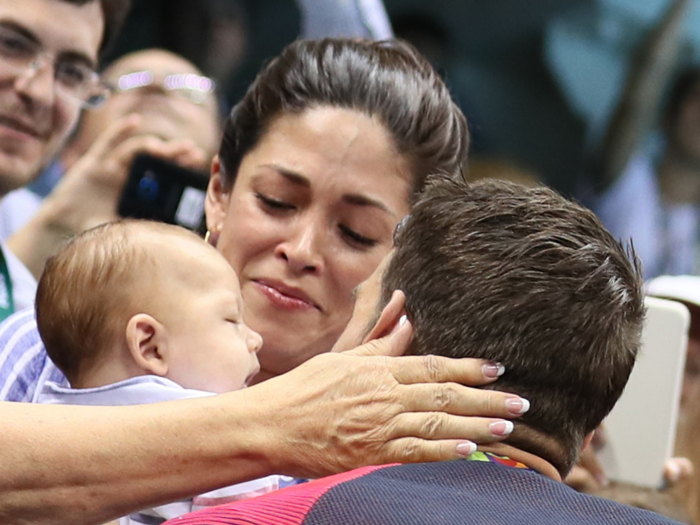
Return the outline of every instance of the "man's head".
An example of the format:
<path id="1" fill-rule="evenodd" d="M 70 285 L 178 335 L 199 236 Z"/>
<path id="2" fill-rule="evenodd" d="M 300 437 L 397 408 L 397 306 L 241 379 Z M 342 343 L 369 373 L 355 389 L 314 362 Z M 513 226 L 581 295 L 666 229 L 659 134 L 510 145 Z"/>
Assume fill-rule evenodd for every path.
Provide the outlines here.
<path id="1" fill-rule="evenodd" d="M 75 86 L 96 69 L 100 52 L 114 38 L 128 9 L 130 0 L 0 0 L 0 196 L 31 181 L 59 150 L 75 123 L 84 101 L 75 98 Z M 89 75 L 95 87 L 97 83 L 97 76 Z"/>
<path id="2" fill-rule="evenodd" d="M 243 323 L 243 307 L 238 279 L 234 271 L 219 252 L 194 234 L 182 228 L 161 223 L 129 220 L 102 225 L 75 238 L 60 252 L 48 261 L 38 287 L 36 305 L 38 327 L 49 356 L 76 388 L 100 386 L 145 374 L 157 375 L 171 379 L 184 387 L 221 393 L 242 388 L 260 369 L 255 353 L 263 345 L 260 337 Z"/>
<path id="3" fill-rule="evenodd" d="M 639 269 L 591 212 L 545 188 L 528 188 L 504 182 L 479 182 L 470 184 L 438 179 L 429 186 L 396 237 L 396 246 L 384 268 L 378 308 L 373 313 L 371 336 L 386 326 L 386 309 L 393 309 L 389 318 L 397 316 L 392 292 L 399 289 L 405 293 L 405 310 L 414 325 L 413 353 L 482 358 L 504 364 L 507 373 L 491 387 L 521 395 L 532 402 L 532 409 L 516 423 L 516 429 L 507 443 L 548 460 L 563 474 L 569 470 L 584 439 L 609 412 L 624 388 L 638 349 L 644 311 Z M 364 289 L 372 280 L 362 285 L 355 314 L 368 313 Z M 348 330 L 363 335 L 353 317 Z"/>
<path id="4" fill-rule="evenodd" d="M 220 119 L 213 81 L 208 78 L 193 64 L 179 55 L 160 49 L 149 49 L 128 54 L 113 62 L 103 73 L 104 81 L 112 87 L 113 93 L 100 108 L 84 113 L 75 137 L 68 148 L 71 157 L 66 159 L 69 164 L 78 157 L 82 156 L 97 138 L 112 123 L 131 114 L 143 115 L 140 133 L 152 134 L 165 140 L 190 139 L 206 153 L 206 169 L 219 146 L 220 134 Z"/>

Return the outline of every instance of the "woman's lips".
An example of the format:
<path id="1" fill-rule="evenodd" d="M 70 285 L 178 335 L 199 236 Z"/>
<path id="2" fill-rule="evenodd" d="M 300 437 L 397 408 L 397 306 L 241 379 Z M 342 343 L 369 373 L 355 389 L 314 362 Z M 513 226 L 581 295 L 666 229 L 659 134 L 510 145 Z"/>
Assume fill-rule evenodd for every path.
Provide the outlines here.
<path id="1" fill-rule="evenodd" d="M 252 282 L 260 292 L 264 295 L 275 305 L 281 308 L 293 311 L 299 311 L 320 310 L 320 308 L 309 299 L 300 291 L 287 286 L 281 283 L 259 280 L 253 280 Z"/>

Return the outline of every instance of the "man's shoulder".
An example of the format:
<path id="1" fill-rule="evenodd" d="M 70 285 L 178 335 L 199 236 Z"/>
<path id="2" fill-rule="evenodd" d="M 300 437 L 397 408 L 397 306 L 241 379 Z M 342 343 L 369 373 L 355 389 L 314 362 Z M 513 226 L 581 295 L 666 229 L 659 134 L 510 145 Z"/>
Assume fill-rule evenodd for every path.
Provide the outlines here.
<path id="1" fill-rule="evenodd" d="M 178 522 L 182 525 L 200 525 L 213 522 L 215 512 L 219 524 L 260 524 L 272 522 L 287 525 L 353 524 L 357 523 L 391 525 L 444 525 L 464 522 L 464 516 L 469 516 L 469 523 L 476 525 L 494 523 L 506 525 L 520 523 L 559 524 L 631 524 L 662 525 L 676 523 L 659 515 L 575 492 L 567 486 L 529 470 L 517 469 L 491 463 L 457 461 L 439 463 L 375 467 L 317 481 L 237 504 L 223 506 L 201 514 L 195 514 Z M 294 520 L 287 520 L 289 509 L 298 509 Z M 275 517 L 276 513 L 287 518 L 281 521 Z"/>

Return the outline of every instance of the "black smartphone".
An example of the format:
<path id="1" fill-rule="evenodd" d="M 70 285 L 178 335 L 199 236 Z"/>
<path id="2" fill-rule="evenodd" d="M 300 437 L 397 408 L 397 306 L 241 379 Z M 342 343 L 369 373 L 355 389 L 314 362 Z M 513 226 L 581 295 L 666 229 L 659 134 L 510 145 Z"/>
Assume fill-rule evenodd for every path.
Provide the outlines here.
<path id="1" fill-rule="evenodd" d="M 195 171 L 161 159 L 147 155 L 138 155 L 132 163 L 129 176 L 122 193 L 117 212 L 123 217 L 150 219 L 177 225 L 196 231 L 203 221 L 205 196 L 209 177 L 207 173 Z"/>

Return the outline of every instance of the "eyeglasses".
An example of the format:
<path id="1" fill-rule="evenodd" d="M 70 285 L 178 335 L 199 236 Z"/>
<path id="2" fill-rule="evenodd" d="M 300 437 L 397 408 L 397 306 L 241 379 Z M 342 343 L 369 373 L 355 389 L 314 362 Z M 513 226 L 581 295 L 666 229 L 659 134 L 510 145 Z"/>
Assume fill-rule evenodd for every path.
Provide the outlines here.
<path id="1" fill-rule="evenodd" d="M 27 76 L 32 77 L 47 64 L 52 67 L 56 91 L 74 100 L 84 108 L 95 108 L 101 105 L 109 95 L 109 89 L 102 81 L 99 74 L 92 68 L 77 58 L 57 58 L 41 50 L 40 45 L 20 32 L 12 28 L 0 25 L 0 76 Z"/>
<path id="2" fill-rule="evenodd" d="M 169 94 L 189 101 L 195 104 L 201 105 L 205 103 L 209 95 L 215 91 L 215 82 L 207 77 L 195 74 L 172 74 L 158 78 L 154 72 L 147 70 L 130 73 L 120 76 L 111 88 L 116 93 L 120 93 L 156 85 Z"/>

